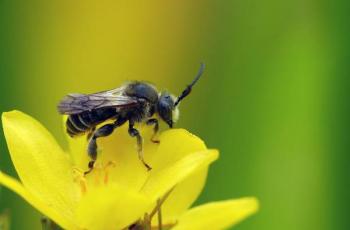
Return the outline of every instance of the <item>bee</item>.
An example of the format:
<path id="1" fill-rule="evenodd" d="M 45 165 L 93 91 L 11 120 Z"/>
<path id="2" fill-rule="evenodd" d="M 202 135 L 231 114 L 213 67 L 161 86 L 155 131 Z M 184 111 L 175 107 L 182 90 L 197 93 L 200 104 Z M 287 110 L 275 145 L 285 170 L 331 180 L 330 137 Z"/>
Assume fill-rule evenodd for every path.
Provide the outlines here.
<path id="1" fill-rule="evenodd" d="M 177 98 L 166 91 L 158 92 L 155 86 L 149 83 L 141 81 L 135 81 L 129 82 L 116 89 L 90 94 L 81 94 L 77 93 L 69 94 L 62 99 L 57 107 L 60 114 L 69 115 L 66 124 L 66 131 L 72 137 L 85 134 L 88 134 L 89 140 L 87 148 L 87 152 L 91 160 L 88 162 L 88 170 L 85 175 L 92 171 L 97 157 L 97 139 L 111 135 L 115 129 L 128 122 L 128 132 L 131 137 L 136 138 L 138 156 L 143 165 L 149 170 L 153 169 L 144 160 L 142 148 L 143 139 L 139 131 L 134 127 L 136 123 L 143 122 L 154 127 L 151 141 L 155 143 L 160 143 L 155 137 L 159 129 L 159 122 L 155 115 L 165 122 L 171 129 L 178 118 L 179 114 L 178 105 L 185 97 L 189 95 L 193 87 L 200 78 L 204 70 L 204 64 L 201 63 L 199 71 L 193 80 Z M 99 125 L 109 120 L 112 122 L 96 128 Z"/>

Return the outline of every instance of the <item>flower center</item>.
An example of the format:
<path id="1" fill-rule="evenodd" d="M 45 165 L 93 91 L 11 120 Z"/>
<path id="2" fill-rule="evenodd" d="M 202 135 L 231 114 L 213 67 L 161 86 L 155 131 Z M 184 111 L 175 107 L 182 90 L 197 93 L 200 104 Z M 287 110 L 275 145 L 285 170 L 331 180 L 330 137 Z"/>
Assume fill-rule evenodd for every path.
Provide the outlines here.
<path id="1" fill-rule="evenodd" d="M 81 169 L 77 167 L 73 167 L 74 181 L 79 184 L 82 196 L 88 192 L 88 187 L 93 186 L 93 187 L 97 187 L 103 185 L 108 185 L 109 181 L 109 173 L 111 168 L 115 167 L 116 163 L 112 161 L 108 161 L 104 166 L 102 163 L 99 163 L 95 164 L 94 170 L 89 174 L 88 175 L 84 175 L 84 170 Z"/>

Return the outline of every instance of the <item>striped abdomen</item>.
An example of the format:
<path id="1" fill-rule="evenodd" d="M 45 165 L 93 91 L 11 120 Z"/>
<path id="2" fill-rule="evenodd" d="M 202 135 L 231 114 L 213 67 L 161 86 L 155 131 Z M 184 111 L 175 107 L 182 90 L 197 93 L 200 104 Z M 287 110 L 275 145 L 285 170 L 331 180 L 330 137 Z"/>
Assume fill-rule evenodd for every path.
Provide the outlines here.
<path id="1" fill-rule="evenodd" d="M 102 108 L 104 109 L 99 109 L 85 112 L 77 114 L 69 115 L 66 124 L 66 129 L 68 134 L 72 137 L 83 134 L 89 131 L 95 127 L 97 125 L 107 120 L 117 116 L 117 113 L 115 108 Z"/>

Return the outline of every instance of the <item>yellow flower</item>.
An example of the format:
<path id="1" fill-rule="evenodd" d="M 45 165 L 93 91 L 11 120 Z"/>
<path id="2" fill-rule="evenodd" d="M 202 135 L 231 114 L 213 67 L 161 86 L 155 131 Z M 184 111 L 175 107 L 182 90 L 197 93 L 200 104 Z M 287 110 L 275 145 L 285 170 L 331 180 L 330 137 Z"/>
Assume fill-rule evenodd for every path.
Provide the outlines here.
<path id="1" fill-rule="evenodd" d="M 86 152 L 86 138 L 69 139 L 69 152 L 63 151 L 52 136 L 40 123 L 29 116 L 17 111 L 13 111 L 2 114 L 3 128 L 12 160 L 19 176 L 20 182 L 0 172 L 0 183 L 18 194 L 34 207 L 65 229 L 109 230 L 126 228 L 144 217 L 145 213 L 150 213 L 157 206 L 157 201 L 166 194 L 170 194 L 161 207 L 163 224 L 171 226 L 173 230 L 190 229 L 204 229 L 209 226 L 213 229 L 221 229 L 232 225 L 257 211 L 258 203 L 255 198 L 247 198 L 210 203 L 190 209 L 189 208 L 198 196 L 205 183 L 209 164 L 218 158 L 218 151 L 208 149 L 200 139 L 184 130 L 176 129 L 165 131 L 159 136 L 161 143 L 157 145 L 148 141 L 147 137 L 151 135 L 151 128 L 141 128 L 145 138 L 144 151 L 146 161 L 153 167 L 149 173 L 138 159 L 135 150 L 135 141 L 127 135 L 126 127 L 121 127 L 110 137 L 101 139 L 99 143 L 101 149 L 96 166 L 92 173 L 83 178 L 78 169 L 86 170 L 88 159 Z M 157 226 L 157 217 L 152 219 L 152 225 Z"/>

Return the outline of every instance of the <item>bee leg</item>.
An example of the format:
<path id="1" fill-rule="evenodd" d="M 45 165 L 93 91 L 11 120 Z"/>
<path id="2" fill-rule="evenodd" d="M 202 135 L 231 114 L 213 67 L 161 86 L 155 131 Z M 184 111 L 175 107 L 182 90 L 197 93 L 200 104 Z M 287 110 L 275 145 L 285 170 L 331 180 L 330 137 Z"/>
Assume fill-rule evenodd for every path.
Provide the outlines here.
<path id="1" fill-rule="evenodd" d="M 154 144 L 155 143 L 159 144 L 160 142 L 160 140 L 156 140 L 155 138 L 159 130 L 159 123 L 157 119 L 153 118 L 148 120 L 147 120 L 146 124 L 149 125 L 154 125 L 154 132 L 151 138 L 151 140 Z"/>
<path id="2" fill-rule="evenodd" d="M 127 120 L 123 118 L 119 118 L 112 124 L 107 124 L 101 127 L 95 131 L 90 139 L 88 146 L 88 154 L 92 160 L 88 163 L 88 167 L 90 169 L 83 174 L 85 175 L 89 173 L 93 170 L 94 164 L 96 160 L 97 156 L 97 138 L 101 137 L 105 137 L 108 136 L 113 133 L 114 129 L 124 124 Z"/>
<path id="3" fill-rule="evenodd" d="M 87 140 L 91 140 L 90 139 L 94 133 L 96 129 L 96 127 L 94 127 L 88 132 L 87 136 Z"/>
<path id="4" fill-rule="evenodd" d="M 85 175 L 89 173 L 93 170 L 94 164 L 97 158 L 97 138 L 102 137 L 108 136 L 113 133 L 114 129 L 117 127 L 116 124 L 106 124 L 95 131 L 90 139 L 88 146 L 88 154 L 92 160 L 88 163 L 88 167 L 89 169 L 83 174 Z"/>
<path id="5" fill-rule="evenodd" d="M 145 161 L 143 156 L 143 152 L 142 145 L 143 140 L 138 130 L 133 127 L 134 125 L 133 123 L 129 121 L 129 127 L 128 131 L 130 136 L 132 137 L 136 137 L 137 138 L 138 156 L 141 161 L 147 169 L 148 171 L 152 169 Z"/>

